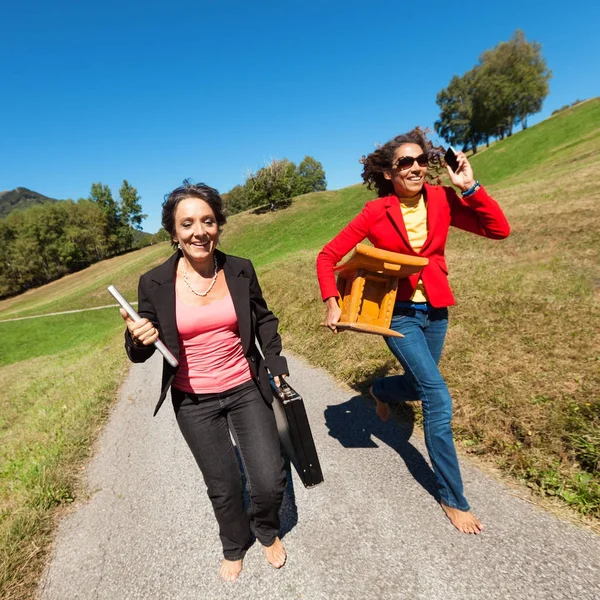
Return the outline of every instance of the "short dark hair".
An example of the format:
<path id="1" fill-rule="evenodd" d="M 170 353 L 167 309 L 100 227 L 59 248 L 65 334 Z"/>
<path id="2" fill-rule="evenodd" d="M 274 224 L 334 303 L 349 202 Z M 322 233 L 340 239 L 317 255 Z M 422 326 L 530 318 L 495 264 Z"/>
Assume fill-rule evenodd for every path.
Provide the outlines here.
<path id="1" fill-rule="evenodd" d="M 429 167 L 433 172 L 427 174 L 427 180 L 439 183 L 439 169 L 442 165 L 443 148 L 434 146 L 426 137 L 427 130 L 416 127 L 407 133 L 397 136 L 383 145 L 367 156 L 363 156 L 359 161 L 363 166 L 362 179 L 368 189 L 376 188 L 379 198 L 394 194 L 394 190 L 392 182 L 384 177 L 384 172 L 392 169 L 394 154 L 399 146 L 410 143 L 418 145 L 424 153 L 428 154 Z"/>
<path id="2" fill-rule="evenodd" d="M 162 227 L 169 235 L 171 239 L 173 247 L 177 247 L 177 243 L 172 241 L 175 233 L 175 213 L 179 202 L 186 198 L 198 198 L 203 200 L 208 203 L 215 215 L 220 234 L 223 226 L 226 222 L 226 216 L 223 207 L 223 200 L 217 190 L 203 183 L 194 184 L 189 179 L 185 179 L 183 184 L 166 195 L 162 207 Z"/>

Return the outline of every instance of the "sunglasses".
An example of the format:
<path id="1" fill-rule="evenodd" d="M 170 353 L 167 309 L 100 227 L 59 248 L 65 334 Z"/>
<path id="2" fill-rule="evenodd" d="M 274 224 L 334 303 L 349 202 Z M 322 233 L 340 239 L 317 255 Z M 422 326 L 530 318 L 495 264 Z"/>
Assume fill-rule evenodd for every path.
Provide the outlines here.
<path id="1" fill-rule="evenodd" d="M 411 168 L 416 160 L 419 167 L 428 167 L 428 154 L 424 153 L 416 157 L 408 156 L 399 157 L 392 166 L 399 170 L 405 170 Z"/>

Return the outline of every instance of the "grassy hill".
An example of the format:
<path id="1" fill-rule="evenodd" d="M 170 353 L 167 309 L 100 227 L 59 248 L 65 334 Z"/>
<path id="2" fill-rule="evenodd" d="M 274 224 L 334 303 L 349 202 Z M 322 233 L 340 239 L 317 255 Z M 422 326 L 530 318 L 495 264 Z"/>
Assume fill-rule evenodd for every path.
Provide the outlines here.
<path id="1" fill-rule="evenodd" d="M 455 436 L 461 450 L 487 457 L 541 494 L 555 496 L 585 514 L 600 517 L 600 336 L 600 98 L 577 105 L 472 157 L 475 174 L 504 208 L 514 231 L 506 241 L 495 242 L 453 230 L 447 247 L 451 281 L 459 304 L 451 309 L 451 324 L 442 367 L 455 401 Z M 0 349 L 0 479 L 0 548 L 0 590 L 5 597 L 29 597 L 51 533 L 54 510 L 77 495 L 77 465 L 85 458 L 127 365 L 122 348 L 122 322 L 116 310 L 100 311 L 0 323 L 3 344 Z M 397 371 L 398 366 L 380 338 L 346 333 L 335 337 L 318 325 L 324 314 L 313 267 L 317 252 L 373 195 L 362 187 L 354 186 L 342 190 L 310 194 L 297 199 L 289 209 L 260 215 L 245 213 L 230 218 L 221 241 L 226 252 L 250 257 L 257 266 L 266 298 L 280 319 L 285 346 L 362 391 L 373 376 Z M 172 252 L 166 242 L 109 260 L 17 297 L 0 302 L 0 319 L 112 304 L 105 286 L 115 284 L 128 298 L 135 298 L 138 275 L 162 261 Z"/>
<path id="2" fill-rule="evenodd" d="M 459 304 L 451 309 L 451 324 L 442 365 L 455 403 L 455 434 L 464 451 L 484 455 L 540 493 L 559 497 L 585 514 L 600 515 L 600 368 L 600 134 L 600 99 L 595 99 L 563 112 L 472 157 L 475 174 L 502 205 L 513 228 L 508 240 L 495 242 L 452 230 L 447 248 L 450 278 Z M 264 234 L 276 231 L 276 223 L 267 223 L 257 237 L 252 214 L 235 221 L 235 237 L 227 245 L 228 251 L 249 250 L 260 246 L 256 261 L 262 266 L 261 283 L 281 321 L 286 345 L 362 391 L 375 375 L 397 371 L 397 365 L 379 338 L 349 334 L 332 336 L 314 326 L 324 315 L 314 275 L 314 259 L 320 246 L 358 212 L 367 195 L 358 188 L 350 188 L 321 198 L 310 198 L 312 205 L 299 207 L 293 230 L 288 222 L 278 237 Z M 319 228 L 320 241 L 313 238 L 312 222 Z"/>
<path id="3" fill-rule="evenodd" d="M 6 217 L 11 211 L 25 209 L 37 204 L 41 204 L 49 202 L 54 202 L 58 201 L 23 187 L 19 187 L 10 191 L 0 192 L 0 218 Z"/>
<path id="4" fill-rule="evenodd" d="M 494 242 L 452 230 L 448 245 L 449 274 L 459 304 L 451 310 L 451 325 L 442 366 L 455 402 L 455 432 L 464 450 L 488 456 L 542 494 L 558 496 L 587 514 L 600 515 L 600 422 L 599 373 L 600 335 L 600 100 L 595 99 L 563 112 L 490 148 L 472 158 L 475 173 L 505 210 L 514 231 L 504 242 Z M 317 330 L 314 325 L 324 314 L 314 276 L 314 260 L 319 246 L 360 209 L 365 195 L 351 189 L 340 191 L 336 207 L 323 197 L 325 208 L 309 210 L 297 219 L 297 231 L 307 231 L 311 221 L 319 224 L 324 238 L 317 244 L 309 243 L 283 260 L 267 260 L 279 252 L 278 243 L 263 234 L 259 256 L 263 263 L 262 284 L 281 320 L 287 346 L 361 390 L 376 375 L 398 369 L 380 339 L 348 334 L 336 337 Z M 236 223 L 234 250 L 241 246 L 251 248 L 251 215 L 246 215 Z"/>
<path id="5" fill-rule="evenodd" d="M 598 179 L 589 176 L 589 170 L 594 171 L 598 166 L 597 151 L 600 141 L 600 99 L 594 99 L 562 112 L 543 122 L 493 145 L 487 150 L 472 157 L 471 161 L 477 177 L 494 192 L 542 180 L 545 188 L 551 187 L 558 178 L 563 184 L 569 180 L 569 174 L 577 170 L 577 177 L 588 180 L 577 182 L 587 193 Z M 257 265 L 264 265 L 300 250 L 318 249 L 355 215 L 374 194 L 359 185 L 332 192 L 322 192 L 303 196 L 301 202 L 297 201 L 287 211 L 256 215 L 249 212 L 234 216 L 226 227 L 223 243 L 227 251 L 252 257 Z"/>

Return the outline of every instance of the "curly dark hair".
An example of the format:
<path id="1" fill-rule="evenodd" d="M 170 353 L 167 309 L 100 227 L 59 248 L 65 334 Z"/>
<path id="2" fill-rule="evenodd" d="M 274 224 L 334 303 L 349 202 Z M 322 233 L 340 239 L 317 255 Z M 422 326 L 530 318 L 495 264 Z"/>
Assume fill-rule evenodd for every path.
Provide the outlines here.
<path id="1" fill-rule="evenodd" d="M 394 154 L 399 146 L 409 143 L 419 145 L 423 152 L 428 154 L 429 164 L 426 178 L 429 183 L 440 183 L 439 174 L 443 165 L 442 160 L 444 149 L 440 146 L 435 146 L 426 137 L 428 131 L 417 126 L 407 133 L 397 136 L 383 145 L 367 156 L 363 156 L 359 161 L 363 166 L 362 179 L 368 189 L 376 188 L 379 198 L 395 194 L 392 182 L 384 177 L 384 172 L 392 169 Z"/>
<path id="2" fill-rule="evenodd" d="M 185 179 L 183 184 L 166 195 L 162 207 L 162 227 L 168 233 L 172 240 L 175 232 L 175 213 L 179 202 L 186 198 L 198 198 L 207 202 L 212 209 L 215 215 L 220 234 L 223 226 L 226 222 L 226 216 L 223 207 L 223 201 L 217 190 L 203 183 L 193 184 L 190 179 Z M 172 241 L 172 246 L 176 249 L 177 243 Z"/>

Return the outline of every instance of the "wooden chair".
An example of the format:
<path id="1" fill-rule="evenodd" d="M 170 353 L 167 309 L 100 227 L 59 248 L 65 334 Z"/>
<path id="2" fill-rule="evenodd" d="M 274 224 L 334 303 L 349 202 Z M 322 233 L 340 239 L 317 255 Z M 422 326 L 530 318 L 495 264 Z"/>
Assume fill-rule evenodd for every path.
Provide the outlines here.
<path id="1" fill-rule="evenodd" d="M 341 297 L 340 306 L 343 312 L 336 328 L 395 337 L 402 337 L 402 335 L 389 329 L 396 297 L 398 280 L 419 271 L 429 263 L 427 258 L 402 254 L 378 249 L 364 244 L 358 244 L 348 260 L 334 269 L 337 274 L 337 287 Z"/>

